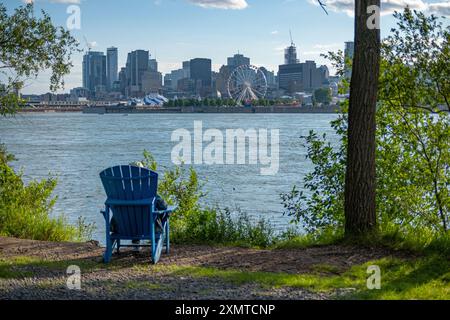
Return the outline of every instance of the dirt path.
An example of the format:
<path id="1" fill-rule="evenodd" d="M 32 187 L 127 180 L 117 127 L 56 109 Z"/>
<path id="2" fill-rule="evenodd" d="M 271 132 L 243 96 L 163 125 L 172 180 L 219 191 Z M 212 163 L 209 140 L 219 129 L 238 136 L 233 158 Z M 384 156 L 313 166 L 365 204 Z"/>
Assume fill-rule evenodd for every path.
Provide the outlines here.
<path id="1" fill-rule="evenodd" d="M 102 248 L 93 243 L 53 243 L 0 237 L 0 258 L 3 263 L 0 267 L 0 299 L 190 299 L 326 299 L 331 295 L 310 292 L 299 288 L 267 288 L 253 283 L 239 284 L 227 283 L 218 278 L 192 276 L 165 272 L 172 267 L 212 267 L 227 270 L 258 271 L 295 274 L 309 273 L 324 265 L 329 266 L 326 272 L 338 273 L 348 270 L 351 266 L 395 254 L 384 249 L 374 248 L 365 249 L 348 246 L 331 246 L 302 249 L 276 250 L 261 250 L 238 248 L 203 246 L 173 246 L 171 254 L 163 256 L 159 264 L 155 268 L 149 264 L 150 257 L 148 252 L 133 253 L 129 250 L 113 256 L 113 263 L 108 266 L 101 264 Z M 66 285 L 67 277 L 66 270 L 69 265 L 79 265 L 82 273 L 82 290 L 76 291 L 68 290 Z M 23 257 L 39 262 L 20 262 Z M 18 260 L 11 266 L 5 267 L 5 262 Z M 6 272 L 16 272 L 17 276 L 12 276 Z"/>

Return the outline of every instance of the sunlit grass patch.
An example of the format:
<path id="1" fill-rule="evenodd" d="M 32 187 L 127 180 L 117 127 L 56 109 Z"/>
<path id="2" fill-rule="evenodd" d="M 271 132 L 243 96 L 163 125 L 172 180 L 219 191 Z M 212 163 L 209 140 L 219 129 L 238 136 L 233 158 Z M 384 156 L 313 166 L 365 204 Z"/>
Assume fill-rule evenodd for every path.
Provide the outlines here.
<path id="1" fill-rule="evenodd" d="M 406 261 L 398 260 L 384 259 L 377 262 L 382 271 L 382 286 L 381 290 L 361 290 L 356 296 L 363 299 L 450 299 L 450 259 L 440 256 L 434 255 L 418 259 Z"/>
<path id="2" fill-rule="evenodd" d="M 336 275 L 330 274 L 339 271 L 332 265 L 317 265 L 312 273 L 297 274 L 262 272 L 255 272 L 204 267 L 170 265 L 172 266 L 158 266 L 136 267 L 143 271 L 163 273 L 169 276 L 200 278 L 213 278 L 238 285 L 253 283 L 266 287 L 289 287 L 306 289 L 317 292 L 327 292 L 332 296 L 338 289 L 349 289 L 349 293 L 335 297 L 341 299 L 450 299 L 450 267 L 448 259 L 436 255 L 412 260 L 407 260 L 388 257 L 355 266 L 344 272 Z M 367 285 L 367 280 L 370 275 L 367 271 L 370 265 L 378 265 L 381 270 L 381 290 L 368 290 Z"/>
<path id="3" fill-rule="evenodd" d="M 32 258 L 26 257 L 18 257 L 13 259 L 8 259 L 0 258 L 0 279 L 19 279 L 29 277 L 33 275 L 33 273 L 29 271 L 26 271 L 20 268 L 28 264 L 36 261 L 37 260 Z"/>
<path id="4" fill-rule="evenodd" d="M 19 279 L 38 275 L 46 271 L 58 272 L 65 273 L 68 267 L 74 265 L 78 266 L 82 272 L 91 272 L 97 270 L 105 269 L 112 270 L 118 266 L 114 264 L 107 265 L 88 259 L 52 261 L 34 257 L 26 256 L 18 256 L 14 257 L 0 257 L 0 278 L 7 279 Z"/>

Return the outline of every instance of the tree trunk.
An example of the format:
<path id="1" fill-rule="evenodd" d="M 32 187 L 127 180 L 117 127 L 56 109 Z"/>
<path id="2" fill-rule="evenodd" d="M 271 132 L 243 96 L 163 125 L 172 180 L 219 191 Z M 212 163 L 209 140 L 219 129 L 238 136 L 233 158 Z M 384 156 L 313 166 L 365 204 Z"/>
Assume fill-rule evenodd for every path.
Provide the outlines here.
<path id="1" fill-rule="evenodd" d="M 368 7 L 374 5 L 380 7 L 380 0 L 355 0 L 355 46 L 351 81 L 348 126 L 348 146 L 345 188 L 345 230 L 346 236 L 361 236 L 375 231 L 377 227 L 376 210 L 376 193 L 375 158 L 376 144 L 375 140 L 376 122 L 375 118 L 380 64 L 380 28 L 369 28 L 368 23 L 373 17 L 373 12 L 367 13 Z"/>

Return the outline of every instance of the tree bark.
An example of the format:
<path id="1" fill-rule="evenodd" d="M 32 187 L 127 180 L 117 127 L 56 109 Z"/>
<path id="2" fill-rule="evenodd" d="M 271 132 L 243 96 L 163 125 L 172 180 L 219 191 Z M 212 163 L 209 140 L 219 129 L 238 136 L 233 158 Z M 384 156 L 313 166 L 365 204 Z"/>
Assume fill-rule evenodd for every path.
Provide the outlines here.
<path id="1" fill-rule="evenodd" d="M 373 16 L 373 12 L 367 13 L 368 7 L 374 5 L 380 7 L 380 0 L 355 0 L 355 45 L 350 88 L 350 99 L 348 121 L 348 147 L 345 186 L 345 230 L 346 236 L 361 236 L 376 231 L 377 226 L 376 209 L 376 168 L 375 163 L 376 141 L 375 137 L 376 125 L 376 108 L 378 89 L 378 82 L 380 66 L 380 48 L 381 44 L 379 28 L 369 28 L 367 23 Z"/>

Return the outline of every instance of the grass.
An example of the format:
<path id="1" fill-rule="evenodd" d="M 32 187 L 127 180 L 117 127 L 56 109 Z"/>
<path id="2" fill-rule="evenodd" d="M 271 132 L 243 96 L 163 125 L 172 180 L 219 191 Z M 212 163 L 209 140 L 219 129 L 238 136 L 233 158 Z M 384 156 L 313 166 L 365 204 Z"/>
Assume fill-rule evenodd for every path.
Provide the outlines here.
<path id="1" fill-rule="evenodd" d="M 172 221 L 172 228 L 171 239 L 173 243 L 188 244 L 199 244 L 231 246 L 262 248 L 270 247 L 278 241 L 273 225 L 268 221 L 264 219 L 253 219 L 247 214 L 238 210 L 234 213 L 228 208 L 223 209 L 217 208 L 208 208 L 194 210 L 189 216 L 184 216 L 180 219 L 175 215 Z"/>
<path id="2" fill-rule="evenodd" d="M 324 246 L 338 244 L 342 243 L 344 238 L 342 234 L 338 232 L 324 232 L 320 234 L 300 234 L 296 231 L 288 231 L 280 235 L 269 248 L 274 249 L 301 249 L 320 246 Z"/>
<path id="3" fill-rule="evenodd" d="M 202 278 L 215 278 L 238 285 L 249 283 L 255 283 L 265 287 L 291 287 L 308 289 L 317 292 L 327 292 L 331 294 L 338 289 L 352 289 L 347 294 L 334 297 L 341 299 L 392 299 L 396 300 L 411 299 L 450 299 L 450 266 L 448 260 L 438 255 L 434 255 L 414 260 L 402 260 L 391 258 L 386 258 L 355 266 L 342 274 L 336 275 L 338 271 L 335 267 L 326 265 L 317 265 L 312 273 L 304 274 L 296 274 L 261 272 L 249 272 L 237 270 L 223 270 L 214 268 L 173 266 L 161 268 L 157 266 L 152 269 L 167 273 L 173 276 L 186 276 Z M 381 268 L 381 290 L 367 290 L 367 279 L 369 275 L 366 269 L 373 264 Z"/>
<path id="4" fill-rule="evenodd" d="M 35 260 L 28 257 L 18 257 L 13 259 L 0 259 L 0 279 L 20 279 L 32 276 L 33 274 L 32 272 L 23 270 L 23 267 L 27 266 Z"/>
<path id="5" fill-rule="evenodd" d="M 321 264 L 315 265 L 310 273 L 298 274 L 247 271 L 194 266 L 137 264 L 131 268 L 137 273 L 155 273 L 160 276 L 200 278 L 211 278 L 236 285 L 254 283 L 266 288 L 292 287 L 305 289 L 315 292 L 329 293 L 331 298 L 342 299 L 368 299 L 373 300 L 384 299 L 421 299 L 446 300 L 450 299 L 450 261 L 448 256 L 433 254 L 427 254 L 422 256 L 406 259 L 401 259 L 389 257 L 354 266 L 346 271 L 342 272 L 332 264 Z M 38 276 L 42 270 L 51 270 L 64 272 L 68 266 L 74 264 L 80 266 L 84 273 L 107 269 L 113 271 L 118 271 L 122 268 L 127 268 L 131 266 L 116 264 L 105 265 L 92 260 L 46 261 L 30 257 L 17 257 L 10 259 L 0 258 L 0 279 L 21 279 Z M 373 265 L 379 266 L 381 271 L 381 290 L 367 290 L 368 267 Z M 123 284 L 124 289 L 163 290 L 171 289 L 163 284 L 131 280 Z M 344 293 L 335 294 L 337 290 Z"/>
<path id="6" fill-rule="evenodd" d="M 131 267 L 137 274 L 156 273 L 160 276 L 206 278 L 213 278 L 238 285 L 253 283 L 266 287 L 290 287 L 307 289 L 316 292 L 328 292 L 332 298 L 343 299 L 450 299 L 450 237 L 445 236 L 438 239 L 427 240 L 410 235 L 401 237 L 394 234 L 382 234 L 371 238 L 346 240 L 339 236 L 329 235 L 317 238 L 309 235 L 288 237 L 271 248 L 304 248 L 331 244 L 340 245 L 366 246 L 369 251 L 372 246 L 382 246 L 392 249 L 401 250 L 407 259 L 394 258 L 389 256 L 382 259 L 367 262 L 344 271 L 329 263 L 325 263 L 314 265 L 311 272 L 303 274 L 298 274 L 259 272 L 191 266 L 137 264 L 133 266 L 119 261 L 114 261 L 110 264 L 106 265 L 91 259 L 87 259 L 60 261 L 50 261 L 29 257 L 0 258 L 0 279 L 21 279 L 29 277 L 39 277 L 39 273 L 44 270 L 53 270 L 57 272 L 64 272 L 69 265 L 78 265 L 84 273 L 93 272 L 97 270 L 107 270 L 119 272 L 123 269 Z M 381 290 L 367 290 L 368 267 L 373 265 L 379 266 L 381 271 Z M 139 282 L 133 280 L 119 285 L 126 289 L 161 290 L 170 290 L 164 284 Z"/>
<path id="7" fill-rule="evenodd" d="M 93 260 L 85 259 L 71 260 L 51 261 L 33 257 L 25 256 L 17 256 L 12 258 L 4 258 L 0 257 L 0 279 L 21 279 L 34 276 L 39 276 L 39 270 L 60 271 L 65 273 L 67 268 L 72 265 L 78 266 L 84 272 L 91 272 L 102 269 L 115 270 L 121 267 L 116 263 L 105 264 L 97 262 Z"/>
<path id="8" fill-rule="evenodd" d="M 22 172 L 15 172 L 8 162 L 14 160 L 14 156 L 7 153 L 5 147 L 0 144 L 0 236 L 47 241 L 80 241 L 89 240 L 95 227 L 93 224 L 86 224 L 84 218 L 79 218 L 76 226 L 69 224 L 65 216 L 52 217 L 51 212 L 56 200 L 52 195 L 57 183 L 56 179 L 51 177 L 39 181 L 33 180 L 26 184 L 23 180 Z"/>

